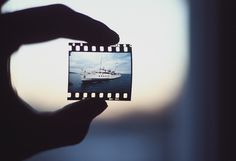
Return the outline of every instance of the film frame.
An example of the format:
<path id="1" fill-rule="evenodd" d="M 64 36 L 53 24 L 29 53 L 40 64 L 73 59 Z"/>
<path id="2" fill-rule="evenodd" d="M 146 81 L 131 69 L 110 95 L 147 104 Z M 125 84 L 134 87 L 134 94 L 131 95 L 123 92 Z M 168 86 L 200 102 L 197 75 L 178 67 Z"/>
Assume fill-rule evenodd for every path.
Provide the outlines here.
<path id="1" fill-rule="evenodd" d="M 89 98 L 96 98 L 113 101 L 130 101 L 131 99 L 132 85 L 132 70 L 133 66 L 132 61 L 132 46 L 129 44 L 119 44 L 108 46 L 93 45 L 85 43 L 69 43 L 69 47 L 70 47 L 69 51 L 68 68 L 68 88 L 67 99 L 70 100 L 81 100 Z M 71 86 L 70 79 L 70 75 L 71 71 L 70 70 L 70 66 L 72 54 L 80 54 L 83 53 L 102 53 L 123 54 L 121 53 L 130 55 L 130 77 L 131 75 L 129 82 L 128 81 L 129 86 L 128 90 L 124 92 L 120 91 L 115 92 L 113 91 L 92 91 L 79 91 L 81 90 L 75 91 L 70 89 L 70 84 Z"/>

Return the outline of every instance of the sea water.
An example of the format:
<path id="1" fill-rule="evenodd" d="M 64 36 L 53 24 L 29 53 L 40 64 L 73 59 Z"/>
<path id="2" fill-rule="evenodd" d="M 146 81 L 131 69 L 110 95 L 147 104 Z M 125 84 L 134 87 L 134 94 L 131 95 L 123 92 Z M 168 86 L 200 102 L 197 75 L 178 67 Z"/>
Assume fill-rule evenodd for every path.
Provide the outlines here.
<path id="1" fill-rule="evenodd" d="M 72 72 L 70 73 L 69 74 L 69 81 L 68 92 L 94 92 L 103 93 L 101 92 L 108 93 L 130 93 L 131 90 L 132 76 L 131 74 L 121 74 L 121 77 L 115 79 L 99 81 L 91 82 L 82 82 L 80 76 L 80 75 L 81 74 Z"/>

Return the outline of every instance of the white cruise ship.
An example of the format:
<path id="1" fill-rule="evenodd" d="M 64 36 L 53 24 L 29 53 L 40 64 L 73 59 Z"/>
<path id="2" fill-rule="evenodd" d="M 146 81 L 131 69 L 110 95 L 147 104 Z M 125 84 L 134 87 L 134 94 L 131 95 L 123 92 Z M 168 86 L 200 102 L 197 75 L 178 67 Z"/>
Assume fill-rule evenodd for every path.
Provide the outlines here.
<path id="1" fill-rule="evenodd" d="M 99 70 L 91 71 L 82 70 L 82 73 L 80 75 L 82 82 L 100 81 L 105 80 L 117 79 L 117 78 L 121 77 L 121 74 L 116 72 L 117 65 L 116 67 L 115 65 L 115 69 L 113 71 L 111 70 L 106 69 L 103 67 L 102 69 L 102 58 L 101 56 L 100 62 L 100 66 Z"/>
<path id="2" fill-rule="evenodd" d="M 84 71 L 80 74 L 81 78 L 81 79 L 83 82 L 96 81 L 108 80 L 115 79 L 121 77 L 121 74 L 114 72 L 116 71 L 107 70 L 103 68 L 101 68 L 97 71 Z"/>

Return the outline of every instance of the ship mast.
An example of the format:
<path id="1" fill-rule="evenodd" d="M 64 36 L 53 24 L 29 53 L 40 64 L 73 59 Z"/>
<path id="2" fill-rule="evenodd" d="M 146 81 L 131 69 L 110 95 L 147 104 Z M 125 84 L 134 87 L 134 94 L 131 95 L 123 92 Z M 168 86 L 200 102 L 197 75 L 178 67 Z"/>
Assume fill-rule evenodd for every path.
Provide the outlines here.
<path id="1" fill-rule="evenodd" d="M 118 63 L 115 64 L 114 73 L 116 71 L 118 64 Z"/>
<path id="2" fill-rule="evenodd" d="M 102 68 L 102 56 L 101 54 L 100 63 L 100 71 Z"/>

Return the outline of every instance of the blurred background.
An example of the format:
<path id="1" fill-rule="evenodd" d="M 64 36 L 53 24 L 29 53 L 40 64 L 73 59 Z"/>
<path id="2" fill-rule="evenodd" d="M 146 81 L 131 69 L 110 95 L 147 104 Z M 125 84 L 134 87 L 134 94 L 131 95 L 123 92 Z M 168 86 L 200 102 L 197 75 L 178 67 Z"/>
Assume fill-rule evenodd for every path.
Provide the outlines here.
<path id="1" fill-rule="evenodd" d="M 220 161 L 227 153 L 218 153 L 228 144 L 221 144 L 222 133 L 220 132 L 221 126 L 219 111 L 221 103 L 219 80 L 220 54 L 223 49 L 219 48 L 221 32 L 219 22 L 223 19 L 218 18 L 221 9 L 218 1 L 190 0 L 152 0 L 138 1 L 130 0 L 110 1 L 106 0 L 96 1 L 55 0 L 41 1 L 23 1 L 12 0 L 4 5 L 3 12 L 11 12 L 22 9 L 58 3 L 64 4 L 79 12 L 83 13 L 103 22 L 120 35 L 120 43 L 130 43 L 133 47 L 133 77 L 132 102 L 108 102 L 109 107 L 105 112 L 95 119 L 85 140 L 80 144 L 43 152 L 24 161 L 75 161 L 79 160 L 88 161 L 95 160 L 108 161 L 112 160 L 135 161 Z M 68 42 L 75 41 L 61 38 L 48 42 L 23 46 L 11 57 L 11 68 L 12 82 L 20 96 L 34 108 L 40 111 L 54 111 L 72 102 L 66 101 L 68 80 Z"/>

